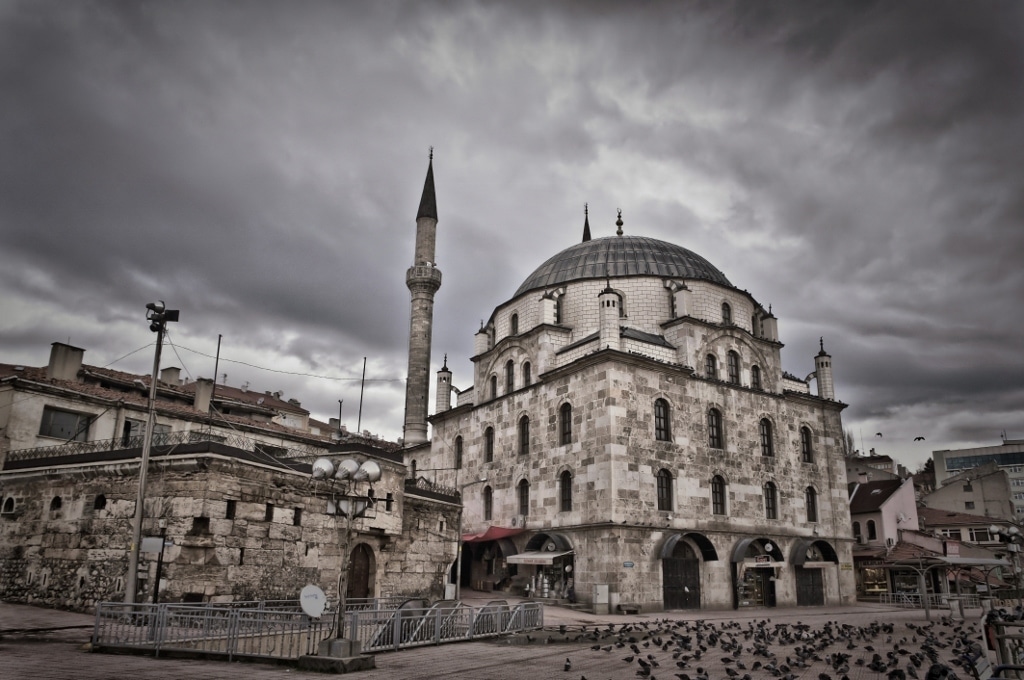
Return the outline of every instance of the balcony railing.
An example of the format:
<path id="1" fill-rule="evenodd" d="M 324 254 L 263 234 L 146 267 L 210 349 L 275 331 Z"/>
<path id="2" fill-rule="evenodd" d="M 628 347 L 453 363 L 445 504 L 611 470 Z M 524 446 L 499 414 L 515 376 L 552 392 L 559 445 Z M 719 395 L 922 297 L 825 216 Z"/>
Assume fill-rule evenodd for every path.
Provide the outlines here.
<path id="1" fill-rule="evenodd" d="M 277 457 L 291 458 L 324 455 L 328 446 L 318 447 L 297 442 L 275 441 L 267 442 L 237 434 L 221 434 L 203 430 L 187 430 L 171 432 L 154 432 L 152 443 L 153 447 L 170 446 L 202 442 L 213 442 L 248 451 L 259 451 L 262 446 L 273 447 L 276 453 L 283 450 Z M 7 460 L 15 462 L 34 460 L 42 461 L 73 456 L 80 456 L 94 453 L 142 448 L 143 442 L 143 435 L 90 441 L 74 441 L 54 446 L 32 448 L 12 451 L 7 454 Z"/>

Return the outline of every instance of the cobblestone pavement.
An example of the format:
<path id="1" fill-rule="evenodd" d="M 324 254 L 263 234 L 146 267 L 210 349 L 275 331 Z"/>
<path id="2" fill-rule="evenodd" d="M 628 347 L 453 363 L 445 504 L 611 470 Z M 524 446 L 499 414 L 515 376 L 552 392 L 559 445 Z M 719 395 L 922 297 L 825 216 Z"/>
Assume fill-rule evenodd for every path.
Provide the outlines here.
<path id="1" fill-rule="evenodd" d="M 459 643 L 377 654 L 375 670 L 359 673 L 359 677 L 384 680 L 447 678 L 488 679 L 634 680 L 638 677 L 690 680 L 766 680 L 863 680 L 889 680 L 889 668 L 899 668 L 912 679 L 911 662 L 929 636 L 936 642 L 934 652 L 943 664 L 955 657 L 951 640 L 965 635 L 980 643 L 980 610 L 967 610 L 967 621 L 950 621 L 947 612 L 932 612 L 930 623 L 922 611 L 860 605 L 841 608 L 768 609 L 719 612 L 678 612 L 625 616 L 598 616 L 547 606 L 544 631 L 488 642 Z M 296 676 L 321 677 L 289 667 L 253 663 L 173 659 L 91 653 L 86 650 L 93 618 L 85 615 L 0 603 L 0 678 L 102 680 L 110 678 L 146 678 L 152 680 L 187 678 L 214 678 L 255 680 Z M 765 670 L 771 658 L 753 653 L 755 637 L 744 639 L 744 630 L 803 632 L 801 641 L 774 637 L 765 647 L 788 672 Z M 691 652 L 681 652 L 673 635 L 690 634 L 694 651 L 702 644 L 708 650 L 682 668 L 675 664 Z M 827 654 L 849 654 L 849 670 L 828 664 Z M 649 656 L 660 665 L 644 669 L 638 661 Z M 727 644 L 733 635 L 742 643 L 738 654 Z M 875 653 L 887 667 L 868 668 Z M 932 661 L 924 658 L 920 674 L 922 680 Z M 849 626 L 843 640 L 832 636 L 844 626 Z M 607 633 L 610 623 L 613 631 L 595 642 L 595 632 Z M 701 622 L 701 641 L 697 643 L 697 622 Z M 970 675 L 954 666 L 962 680 Z M 799 653 L 806 654 L 806 662 L 797 661 Z M 635 643 L 639 655 L 629 648 Z M 880 629 L 891 625 L 891 633 Z"/>

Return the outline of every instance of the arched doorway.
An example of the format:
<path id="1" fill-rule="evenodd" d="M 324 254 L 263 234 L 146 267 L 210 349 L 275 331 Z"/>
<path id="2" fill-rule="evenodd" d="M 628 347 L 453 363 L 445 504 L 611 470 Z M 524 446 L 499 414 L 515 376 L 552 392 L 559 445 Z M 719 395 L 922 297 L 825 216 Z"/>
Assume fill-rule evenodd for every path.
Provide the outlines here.
<path id="1" fill-rule="evenodd" d="M 752 606 L 776 607 L 776 581 L 778 570 L 784 563 L 784 557 L 777 543 L 767 538 L 746 538 L 737 542 L 732 553 L 732 570 L 734 582 L 734 608 Z"/>
<path id="2" fill-rule="evenodd" d="M 662 561 L 663 591 L 663 608 L 668 609 L 699 609 L 701 605 L 701 562 L 718 561 L 717 551 L 709 539 L 701 533 L 691 532 L 686 534 L 673 534 L 666 539 L 661 548 L 659 555 Z"/>
<path id="3" fill-rule="evenodd" d="M 366 543 L 360 543 L 354 547 L 351 553 L 349 564 L 348 582 L 346 598 L 369 598 L 373 596 L 375 569 L 375 562 L 372 550 Z"/>
<path id="4" fill-rule="evenodd" d="M 694 550 L 686 543 L 682 541 L 677 541 L 671 555 L 662 559 L 663 583 L 663 605 L 665 609 L 700 609 L 700 562 Z"/>
<path id="5" fill-rule="evenodd" d="M 823 563 L 838 564 L 838 555 L 832 546 L 824 540 L 815 540 L 803 539 L 795 542 L 790 555 L 790 560 L 794 567 L 797 602 L 797 606 L 824 606 L 825 602 L 824 571 Z"/>

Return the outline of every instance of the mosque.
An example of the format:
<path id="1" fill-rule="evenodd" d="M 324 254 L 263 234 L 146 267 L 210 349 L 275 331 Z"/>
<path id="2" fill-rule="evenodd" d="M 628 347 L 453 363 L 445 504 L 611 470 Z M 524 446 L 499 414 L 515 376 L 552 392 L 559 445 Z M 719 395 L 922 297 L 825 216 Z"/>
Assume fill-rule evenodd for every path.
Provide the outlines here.
<path id="1" fill-rule="evenodd" d="M 500 303 L 475 335 L 472 385 L 458 390 L 446 360 L 437 374 L 434 415 L 428 415 L 433 298 L 440 285 L 444 252 L 435 257 L 437 208 L 431 159 L 417 217 L 414 263 L 406 275 L 412 302 L 403 456 L 413 477 L 429 474 L 435 482 L 461 491 L 463 502 L 461 562 L 451 571 L 462 588 L 508 591 L 583 603 L 598 612 L 851 604 L 855 599 L 851 528 L 843 453 L 842 403 L 835 399 L 831 357 L 822 343 L 805 380 L 783 371 L 778 322 L 774 314 L 702 256 L 677 244 L 626 233 L 620 211 L 615 235 L 593 239 L 585 216 L 581 241 L 543 261 L 504 302 Z"/>

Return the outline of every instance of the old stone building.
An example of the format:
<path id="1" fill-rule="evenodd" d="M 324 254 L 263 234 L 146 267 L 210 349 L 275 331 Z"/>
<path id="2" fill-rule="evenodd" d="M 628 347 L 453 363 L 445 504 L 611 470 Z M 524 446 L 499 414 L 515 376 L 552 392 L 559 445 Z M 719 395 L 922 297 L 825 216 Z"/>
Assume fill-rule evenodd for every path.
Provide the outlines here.
<path id="1" fill-rule="evenodd" d="M 437 374 L 437 394 L 431 441 L 410 441 L 404 456 L 412 469 L 430 470 L 440 483 L 464 489 L 466 546 L 463 552 L 463 586 L 529 589 L 540 595 L 579 598 L 596 608 L 717 608 L 851 602 L 855 595 L 840 412 L 845 405 L 835 400 L 831 358 L 824 348 L 807 362 L 813 374 L 802 380 L 783 371 L 778 321 L 773 314 L 700 255 L 677 245 L 626 233 L 620 213 L 616 235 L 592 239 L 586 218 L 583 240 L 543 262 L 476 333 L 473 384 L 459 391 L 446 364 Z M 416 257 L 434 263 L 433 243 Z M 424 202 L 435 207 L 431 181 Z M 418 390 L 406 403 L 423 401 L 422 388 Z"/>
<path id="2" fill-rule="evenodd" d="M 413 483 L 396 444 L 346 434 L 340 427 L 314 421 L 297 401 L 203 381 L 183 385 L 174 369 L 164 369 L 157 389 L 155 434 L 144 507 L 142 556 L 138 602 L 153 597 L 160 562 L 160 601 L 232 601 L 256 599 L 296 599 L 303 585 L 313 583 L 335 596 L 348 545 L 348 594 L 352 597 L 396 596 L 443 597 L 448 569 L 454 558 L 459 502 L 452 492 Z M 46 368 L 0 365 L 0 436 L 5 454 L 0 475 L 0 598 L 86 610 L 98 601 L 123 599 L 138 488 L 139 466 L 149 378 L 82 364 L 83 350 L 55 342 Z M 381 480 L 346 490 L 367 497 L 372 485 L 377 502 L 351 524 L 336 512 L 345 485 L 311 481 L 311 462 L 319 457 L 373 461 L 381 468 Z"/>

